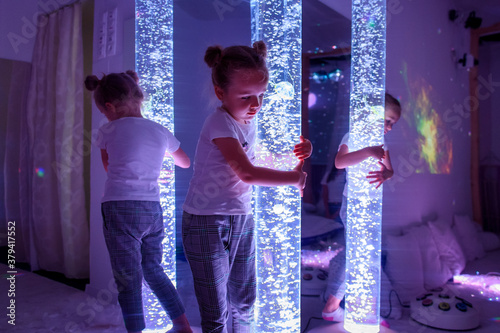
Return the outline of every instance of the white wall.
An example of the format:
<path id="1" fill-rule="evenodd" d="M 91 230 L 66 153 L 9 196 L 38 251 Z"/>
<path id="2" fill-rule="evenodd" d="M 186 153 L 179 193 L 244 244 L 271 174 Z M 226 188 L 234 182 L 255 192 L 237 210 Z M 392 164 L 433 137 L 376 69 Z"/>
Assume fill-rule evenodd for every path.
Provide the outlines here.
<path id="1" fill-rule="evenodd" d="M 470 117 L 460 115 L 455 112 L 455 106 L 467 104 L 468 88 L 468 72 L 459 66 L 453 56 L 452 49 L 459 55 L 469 51 L 469 30 L 448 20 L 448 12 L 453 6 L 453 1 L 449 0 L 442 1 L 424 0 L 418 1 L 400 0 L 398 7 L 393 7 L 387 30 L 387 90 L 401 99 L 403 110 L 402 119 L 386 137 L 390 147 L 391 158 L 397 175 L 384 186 L 384 224 L 385 228 L 398 227 L 418 221 L 431 214 L 436 214 L 438 218 L 451 221 L 453 213 L 472 214 L 470 182 Z M 436 123 L 441 134 L 438 151 L 444 149 L 446 143 L 452 143 L 452 164 L 450 173 L 431 174 L 428 170 L 417 174 L 418 164 L 412 157 L 421 152 L 419 145 L 414 141 L 418 139 L 416 128 L 417 119 L 420 115 L 414 102 L 416 92 L 422 92 L 423 88 L 427 89 L 428 107 L 438 114 L 440 121 Z"/>
<path id="2" fill-rule="evenodd" d="M 32 57 L 33 49 L 36 36 L 37 15 L 43 12 L 37 6 L 39 0 L 26 0 L 18 1 L 0 0 L 0 58 L 30 62 Z"/>

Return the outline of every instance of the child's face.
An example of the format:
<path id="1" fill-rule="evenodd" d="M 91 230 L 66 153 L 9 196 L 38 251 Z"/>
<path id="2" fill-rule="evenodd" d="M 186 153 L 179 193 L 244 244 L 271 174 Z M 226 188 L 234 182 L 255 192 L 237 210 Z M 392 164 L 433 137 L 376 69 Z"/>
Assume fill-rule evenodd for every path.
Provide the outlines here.
<path id="1" fill-rule="evenodd" d="M 231 82 L 228 87 L 224 90 L 216 86 L 215 91 L 217 96 L 222 102 L 222 107 L 237 121 L 244 124 L 252 120 L 261 108 L 264 95 L 268 84 L 264 74 L 256 70 L 246 70 L 233 75 Z"/>
<path id="2" fill-rule="evenodd" d="M 394 124 L 399 120 L 400 116 L 399 112 L 396 111 L 392 108 L 390 107 L 385 109 L 385 115 L 384 130 L 384 134 L 386 134 L 390 131 L 391 131 Z"/>

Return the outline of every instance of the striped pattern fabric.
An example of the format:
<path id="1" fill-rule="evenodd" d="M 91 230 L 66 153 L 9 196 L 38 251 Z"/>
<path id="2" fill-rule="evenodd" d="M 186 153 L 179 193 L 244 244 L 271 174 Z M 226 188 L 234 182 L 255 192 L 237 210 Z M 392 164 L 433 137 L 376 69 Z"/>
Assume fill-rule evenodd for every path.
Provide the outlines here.
<path id="1" fill-rule="evenodd" d="M 253 309 L 256 296 L 256 276 L 254 230 L 254 221 L 252 215 L 194 215 L 184 212 L 182 223 L 182 234 L 184 250 L 192 271 L 194 282 L 195 292 L 198 302 L 202 321 L 201 325 L 204 333 L 227 332 L 227 322 L 229 307 L 232 313 L 233 320 L 232 324 L 233 332 L 244 333 L 253 331 L 254 313 Z"/>
<path id="2" fill-rule="evenodd" d="M 145 327 L 142 300 L 142 285 L 143 277 L 158 298 L 162 306 L 172 320 L 186 312 L 175 288 L 161 266 L 162 254 L 162 241 L 164 237 L 163 216 L 160 203 L 152 201 L 109 201 L 102 203 L 103 227 L 105 240 L 110 256 L 113 273 L 119 294 L 118 298 L 127 330 L 132 331 L 142 331 Z"/>

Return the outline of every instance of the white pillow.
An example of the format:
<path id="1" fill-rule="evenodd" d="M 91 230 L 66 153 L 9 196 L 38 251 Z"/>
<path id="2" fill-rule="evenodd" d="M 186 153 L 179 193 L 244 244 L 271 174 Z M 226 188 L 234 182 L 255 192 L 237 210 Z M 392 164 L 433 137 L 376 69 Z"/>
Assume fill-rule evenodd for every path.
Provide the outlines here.
<path id="1" fill-rule="evenodd" d="M 480 258 L 484 257 L 485 251 L 483 246 L 480 240 L 476 223 L 471 220 L 468 216 L 464 215 L 455 215 L 454 218 L 453 230 L 460 245 L 467 261 L 471 261 Z"/>
<path id="2" fill-rule="evenodd" d="M 442 265 L 449 271 L 448 276 L 450 278 L 461 273 L 465 267 L 466 261 L 465 256 L 452 230 L 450 225 L 439 221 L 434 221 L 432 222 L 428 222 L 428 225 L 437 247 Z"/>
<path id="3" fill-rule="evenodd" d="M 484 251 L 488 252 L 489 251 L 493 251 L 499 248 L 500 248 L 500 238 L 495 234 L 491 232 L 479 232 L 479 238 L 482 245 L 483 245 Z"/>
<path id="4" fill-rule="evenodd" d="M 419 246 L 414 234 L 409 233 L 399 236 L 386 235 L 384 240 L 385 250 L 387 255 L 385 271 L 388 277 L 403 303 L 408 303 L 415 297 L 425 292 L 421 258 Z"/>
<path id="5" fill-rule="evenodd" d="M 422 264 L 424 281 L 424 287 L 428 290 L 430 290 L 441 287 L 451 278 L 449 270 L 444 266 L 441 260 L 439 251 L 428 224 L 422 224 L 409 230 L 409 233 L 414 234 L 419 246 Z"/>

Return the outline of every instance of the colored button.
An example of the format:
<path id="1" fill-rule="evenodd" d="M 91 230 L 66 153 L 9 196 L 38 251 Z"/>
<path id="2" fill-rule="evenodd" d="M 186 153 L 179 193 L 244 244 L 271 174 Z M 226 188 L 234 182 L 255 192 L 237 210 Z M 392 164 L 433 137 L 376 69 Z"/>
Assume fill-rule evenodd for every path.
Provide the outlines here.
<path id="1" fill-rule="evenodd" d="M 467 310 L 467 305 L 462 302 L 461 303 L 457 303 L 456 306 L 456 308 L 462 312 L 466 312 Z"/>
<path id="2" fill-rule="evenodd" d="M 456 296 L 456 299 L 460 300 L 461 302 L 470 307 L 473 308 L 472 302 L 471 304 L 469 301 L 468 301 L 460 297 Z"/>
<path id="3" fill-rule="evenodd" d="M 450 306 L 449 303 L 443 302 L 441 302 L 438 306 L 439 309 L 444 311 L 448 311 L 450 310 Z"/>
<path id="4" fill-rule="evenodd" d="M 307 281 L 312 280 L 313 276 L 311 274 L 307 273 L 305 274 L 303 274 L 304 281 L 305 280 Z"/>
<path id="5" fill-rule="evenodd" d="M 432 299 L 425 299 L 422 301 L 422 305 L 427 307 L 432 305 L 433 303 Z"/>
<path id="6" fill-rule="evenodd" d="M 428 296 L 432 296 L 432 293 L 428 293 L 426 294 L 422 294 L 415 299 L 418 301 L 420 301 L 426 299 Z"/>

